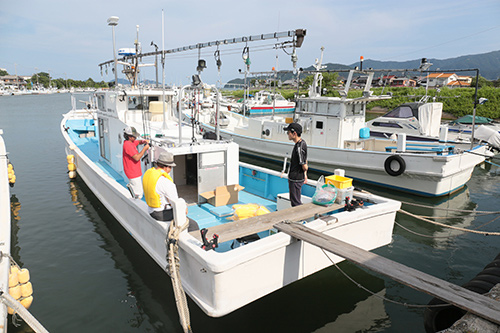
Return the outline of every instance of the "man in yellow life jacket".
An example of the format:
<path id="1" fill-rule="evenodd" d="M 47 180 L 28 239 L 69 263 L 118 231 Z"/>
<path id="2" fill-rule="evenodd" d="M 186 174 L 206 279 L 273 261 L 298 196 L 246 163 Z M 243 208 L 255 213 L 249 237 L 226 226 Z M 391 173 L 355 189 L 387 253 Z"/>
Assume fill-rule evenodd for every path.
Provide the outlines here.
<path id="1" fill-rule="evenodd" d="M 148 206 L 148 212 L 153 218 L 159 221 L 169 221 L 173 220 L 173 210 L 171 204 L 170 205 L 171 200 L 178 199 L 178 192 L 172 178 L 169 174 L 173 167 L 175 167 L 174 158 L 173 154 L 169 152 L 162 152 L 156 162 L 156 166 L 147 170 L 143 177 L 143 184 L 145 199 Z M 188 230 L 190 231 L 198 229 L 196 222 L 190 219 L 188 220 L 190 221 Z"/>

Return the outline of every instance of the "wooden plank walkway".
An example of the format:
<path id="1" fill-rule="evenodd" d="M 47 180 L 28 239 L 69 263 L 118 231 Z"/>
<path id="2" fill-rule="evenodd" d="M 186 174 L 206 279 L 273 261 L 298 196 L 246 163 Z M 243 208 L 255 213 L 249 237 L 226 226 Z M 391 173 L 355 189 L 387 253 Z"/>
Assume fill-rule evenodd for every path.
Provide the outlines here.
<path id="1" fill-rule="evenodd" d="M 368 269 L 391 278 L 401 283 L 438 298 L 483 318 L 495 323 L 500 324 L 500 302 L 494 300 L 443 280 L 390 260 L 316 231 L 300 224 L 279 223 L 273 227 L 296 238 L 310 243 Z"/>
<path id="2" fill-rule="evenodd" d="M 210 240 L 213 234 L 219 234 L 219 243 L 235 239 L 272 229 L 274 224 L 284 221 L 296 222 L 305 220 L 312 217 L 321 215 L 341 208 L 345 205 L 335 204 L 328 206 L 322 206 L 311 203 L 307 203 L 300 206 L 293 207 L 273 212 L 263 215 L 253 217 L 242 220 L 239 220 L 208 228 L 207 238 Z M 199 230 L 190 232 L 190 234 L 201 242 L 201 235 Z"/>

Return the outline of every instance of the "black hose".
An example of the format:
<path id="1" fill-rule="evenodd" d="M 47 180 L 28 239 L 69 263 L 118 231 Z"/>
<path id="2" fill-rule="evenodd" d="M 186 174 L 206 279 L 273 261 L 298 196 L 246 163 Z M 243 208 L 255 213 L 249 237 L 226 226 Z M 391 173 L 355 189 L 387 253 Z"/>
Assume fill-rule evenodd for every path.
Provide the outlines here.
<path id="1" fill-rule="evenodd" d="M 435 307 L 427 307 L 424 313 L 424 325 L 427 333 L 432 333 L 444 330 L 450 327 L 466 313 L 466 311 L 455 306 L 447 304 L 449 306 Z M 483 270 L 468 282 L 462 285 L 462 287 L 479 294 L 484 294 L 490 291 L 495 285 L 500 283 L 500 253 L 492 262 L 485 266 Z M 427 305 L 443 305 L 448 303 L 434 297 Z"/>

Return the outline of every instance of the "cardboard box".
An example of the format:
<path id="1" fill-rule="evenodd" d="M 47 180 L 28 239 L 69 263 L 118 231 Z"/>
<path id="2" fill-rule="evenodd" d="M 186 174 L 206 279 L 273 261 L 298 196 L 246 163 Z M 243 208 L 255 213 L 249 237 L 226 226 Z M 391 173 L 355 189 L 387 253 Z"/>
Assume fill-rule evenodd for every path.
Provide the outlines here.
<path id="1" fill-rule="evenodd" d="M 216 207 L 237 203 L 239 199 L 239 193 L 244 187 L 237 184 L 233 184 L 235 185 L 220 186 L 215 189 L 215 191 L 209 191 L 199 194 L 208 201 L 208 203 Z"/>

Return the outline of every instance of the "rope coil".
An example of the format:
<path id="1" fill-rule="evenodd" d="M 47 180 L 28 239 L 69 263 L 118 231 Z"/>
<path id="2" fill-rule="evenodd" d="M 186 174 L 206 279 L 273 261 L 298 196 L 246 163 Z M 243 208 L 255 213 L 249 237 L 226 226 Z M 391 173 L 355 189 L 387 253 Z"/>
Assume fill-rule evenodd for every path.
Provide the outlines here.
<path id="1" fill-rule="evenodd" d="M 190 220 L 186 219 L 186 223 L 182 226 L 177 226 L 175 222 L 171 221 L 166 241 L 167 245 L 167 272 L 171 279 L 180 321 L 183 330 L 187 333 L 191 333 L 190 316 L 185 292 L 182 286 L 180 272 L 180 263 L 178 242 L 181 232 L 187 228 Z"/>

